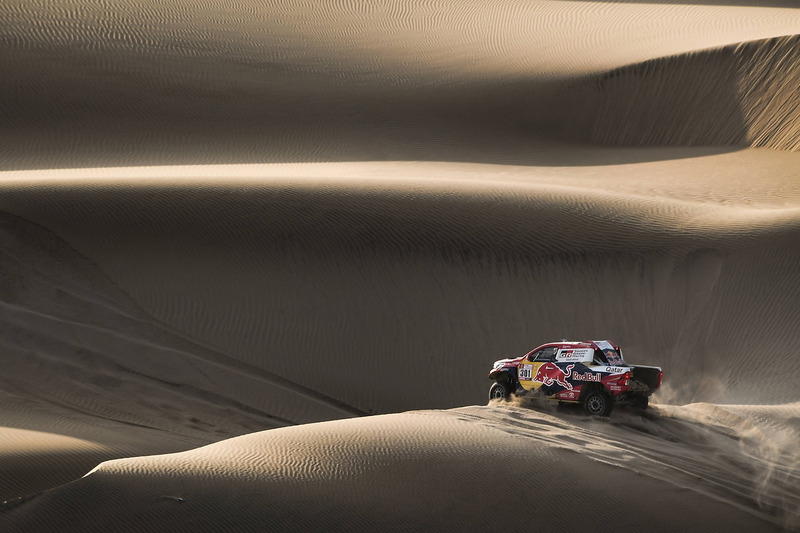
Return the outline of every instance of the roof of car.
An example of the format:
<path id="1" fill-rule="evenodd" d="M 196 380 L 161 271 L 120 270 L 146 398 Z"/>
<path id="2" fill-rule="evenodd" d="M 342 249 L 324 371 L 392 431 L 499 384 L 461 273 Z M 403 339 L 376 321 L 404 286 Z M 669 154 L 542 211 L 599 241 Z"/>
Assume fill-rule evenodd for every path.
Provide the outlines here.
<path id="1" fill-rule="evenodd" d="M 531 352 L 547 347 L 555 346 L 562 348 L 602 348 L 602 343 L 607 343 L 616 349 L 616 345 L 612 342 L 607 340 L 601 341 L 564 341 L 546 343 L 537 347 L 533 350 Z"/>

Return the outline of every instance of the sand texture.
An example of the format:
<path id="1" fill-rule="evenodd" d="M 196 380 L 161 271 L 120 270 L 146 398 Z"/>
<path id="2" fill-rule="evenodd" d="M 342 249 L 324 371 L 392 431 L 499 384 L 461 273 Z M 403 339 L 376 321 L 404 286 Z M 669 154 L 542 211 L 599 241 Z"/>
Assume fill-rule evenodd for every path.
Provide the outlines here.
<path id="1" fill-rule="evenodd" d="M 0 9 L 0 531 L 483 531 L 495 529 L 560 531 L 800 531 L 800 72 L 800 10 L 791 2 L 424 1 L 330 2 L 53 1 L 9 0 Z M 587 419 L 579 409 L 521 401 L 486 405 L 490 363 L 557 339 L 613 339 L 631 362 L 662 366 L 666 380 L 645 414 L 619 408 L 610 419 Z"/>

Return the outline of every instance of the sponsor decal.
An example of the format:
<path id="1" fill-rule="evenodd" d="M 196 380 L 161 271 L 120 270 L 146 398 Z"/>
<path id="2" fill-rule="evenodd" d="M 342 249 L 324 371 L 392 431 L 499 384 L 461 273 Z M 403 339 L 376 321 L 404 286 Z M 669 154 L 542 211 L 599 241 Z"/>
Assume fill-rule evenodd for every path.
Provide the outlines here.
<path id="1" fill-rule="evenodd" d="M 614 373 L 622 373 L 626 372 L 630 370 L 629 368 L 621 367 L 615 367 L 609 366 L 605 368 L 606 373 L 607 372 Z"/>
<path id="2" fill-rule="evenodd" d="M 556 384 L 568 390 L 573 390 L 573 385 L 566 380 L 570 377 L 575 364 L 571 364 L 566 367 L 566 372 L 555 364 L 550 362 L 540 365 L 535 375 L 531 380 L 535 382 L 540 382 L 545 386 L 549 387 Z"/>
<path id="3" fill-rule="evenodd" d="M 572 379 L 577 381 L 598 382 L 602 381 L 602 374 L 594 374 L 590 372 L 585 373 L 576 373 L 572 374 Z"/>
<path id="4" fill-rule="evenodd" d="M 563 361 L 573 360 L 577 361 L 591 356 L 594 350 L 588 349 L 563 349 L 558 352 L 557 359 Z"/>

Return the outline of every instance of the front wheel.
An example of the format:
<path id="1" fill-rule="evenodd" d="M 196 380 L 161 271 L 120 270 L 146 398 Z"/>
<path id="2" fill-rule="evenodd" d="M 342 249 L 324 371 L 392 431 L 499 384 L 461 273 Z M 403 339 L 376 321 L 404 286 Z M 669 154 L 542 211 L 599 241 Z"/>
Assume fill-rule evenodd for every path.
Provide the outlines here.
<path id="1" fill-rule="evenodd" d="M 508 400 L 511 395 L 511 389 L 508 382 L 503 381 L 499 381 L 493 383 L 489 391 L 489 400 Z"/>
<path id="2" fill-rule="evenodd" d="M 613 407 L 613 400 L 604 392 L 599 390 L 595 390 L 588 393 L 584 400 L 584 409 L 587 415 L 592 416 L 609 416 Z"/>

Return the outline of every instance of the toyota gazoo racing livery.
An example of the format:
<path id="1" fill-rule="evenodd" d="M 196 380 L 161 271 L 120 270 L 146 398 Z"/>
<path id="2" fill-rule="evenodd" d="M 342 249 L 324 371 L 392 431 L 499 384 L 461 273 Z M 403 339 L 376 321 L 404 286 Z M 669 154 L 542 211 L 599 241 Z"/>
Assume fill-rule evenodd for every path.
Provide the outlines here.
<path id="1" fill-rule="evenodd" d="M 549 343 L 538 347 L 522 357 L 511 359 L 502 359 L 495 362 L 489 376 L 494 382 L 489 391 L 490 399 L 508 399 L 512 394 L 521 395 L 530 394 L 562 402 L 583 404 L 586 414 L 593 416 L 608 416 L 616 403 L 627 403 L 638 409 L 647 409 L 649 398 L 661 385 L 663 373 L 660 367 L 630 365 L 623 360 L 621 348 L 606 340 L 574 342 L 565 341 Z"/>

